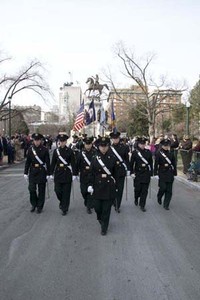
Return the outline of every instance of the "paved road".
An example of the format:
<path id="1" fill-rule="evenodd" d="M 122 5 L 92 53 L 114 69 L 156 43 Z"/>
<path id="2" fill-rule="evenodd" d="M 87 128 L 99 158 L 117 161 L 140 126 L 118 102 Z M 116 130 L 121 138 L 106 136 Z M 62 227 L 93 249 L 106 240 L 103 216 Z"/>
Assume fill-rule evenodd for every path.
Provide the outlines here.
<path id="1" fill-rule="evenodd" d="M 61 216 L 56 198 L 53 192 L 53 185 L 50 186 L 50 198 L 46 203 L 44 212 L 40 215 L 29 213 L 30 206 L 28 198 L 27 184 L 23 178 L 23 163 L 0 171 L 0 300 L 7 300 L 69 300 L 166 300 L 200 300 L 200 192 L 178 181 L 174 187 L 174 194 L 170 211 L 166 211 L 156 203 L 157 181 L 153 178 L 151 196 L 148 200 L 146 213 L 141 212 L 133 203 L 133 192 L 131 178 L 128 183 L 128 202 L 124 196 L 122 211 L 119 215 L 112 211 L 109 231 L 107 236 L 101 236 L 99 227 L 94 214 L 90 215 L 86 214 L 80 194 L 78 182 L 74 185 L 74 196 L 68 216 Z"/>

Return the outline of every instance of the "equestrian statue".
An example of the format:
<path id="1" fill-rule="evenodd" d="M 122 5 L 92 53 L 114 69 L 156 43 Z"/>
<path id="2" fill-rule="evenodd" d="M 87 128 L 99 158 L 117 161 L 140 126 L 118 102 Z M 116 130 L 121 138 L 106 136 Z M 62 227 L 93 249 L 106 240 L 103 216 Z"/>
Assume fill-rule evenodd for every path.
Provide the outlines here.
<path id="1" fill-rule="evenodd" d="M 91 91 L 98 91 L 99 93 L 99 97 L 102 93 L 102 91 L 105 86 L 109 91 L 109 88 L 107 84 L 100 84 L 99 81 L 99 77 L 97 74 L 96 77 L 92 77 L 94 76 L 88 78 L 86 82 L 88 84 L 88 88 L 85 92 L 85 94 L 88 90 L 89 92 L 88 96 L 90 96 Z"/>

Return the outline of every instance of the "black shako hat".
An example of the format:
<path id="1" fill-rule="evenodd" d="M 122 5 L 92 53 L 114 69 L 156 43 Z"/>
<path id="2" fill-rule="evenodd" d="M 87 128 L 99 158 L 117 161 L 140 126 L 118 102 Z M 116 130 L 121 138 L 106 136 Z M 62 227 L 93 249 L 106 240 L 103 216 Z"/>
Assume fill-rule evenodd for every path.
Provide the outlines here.
<path id="1" fill-rule="evenodd" d="M 145 137 L 138 137 L 137 142 L 139 144 L 145 144 L 147 140 Z"/>
<path id="2" fill-rule="evenodd" d="M 110 138 L 106 137 L 100 137 L 98 140 L 98 146 L 106 146 L 110 145 Z"/>
<path id="3" fill-rule="evenodd" d="M 64 132 L 60 132 L 57 137 L 57 139 L 61 141 L 65 141 L 69 138 L 67 134 Z"/>
<path id="4" fill-rule="evenodd" d="M 84 143 L 87 144 L 91 144 L 92 143 L 94 138 L 92 137 L 85 137 L 83 140 Z"/>
<path id="5" fill-rule="evenodd" d="M 120 134 L 120 132 L 112 132 L 111 131 L 110 136 L 111 139 L 115 138 L 119 138 Z"/>
<path id="6" fill-rule="evenodd" d="M 171 145 L 171 143 L 170 139 L 166 138 L 168 139 L 164 139 L 159 143 L 163 146 L 167 146 Z"/>
<path id="7" fill-rule="evenodd" d="M 43 135 L 39 133 L 33 133 L 32 135 L 32 139 L 35 140 L 42 140 L 43 139 Z"/>
<path id="8" fill-rule="evenodd" d="M 72 137 L 73 138 L 78 139 L 78 137 L 75 133 Z"/>

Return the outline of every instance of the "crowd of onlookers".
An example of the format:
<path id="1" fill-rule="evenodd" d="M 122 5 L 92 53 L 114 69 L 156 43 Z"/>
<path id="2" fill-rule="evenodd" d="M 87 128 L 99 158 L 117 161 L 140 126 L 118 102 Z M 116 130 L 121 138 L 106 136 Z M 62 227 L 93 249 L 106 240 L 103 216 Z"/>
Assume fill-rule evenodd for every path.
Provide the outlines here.
<path id="1" fill-rule="evenodd" d="M 28 148 L 32 145 L 32 142 L 31 135 L 27 135 L 15 133 L 14 135 L 10 137 L 4 136 L 0 133 L 0 167 L 3 163 L 3 157 L 7 155 L 7 162 L 8 164 L 12 164 L 17 163 L 23 160 L 26 156 Z M 49 148 L 50 149 L 52 145 L 52 138 L 49 136 L 45 136 L 44 139 L 43 144 Z"/>

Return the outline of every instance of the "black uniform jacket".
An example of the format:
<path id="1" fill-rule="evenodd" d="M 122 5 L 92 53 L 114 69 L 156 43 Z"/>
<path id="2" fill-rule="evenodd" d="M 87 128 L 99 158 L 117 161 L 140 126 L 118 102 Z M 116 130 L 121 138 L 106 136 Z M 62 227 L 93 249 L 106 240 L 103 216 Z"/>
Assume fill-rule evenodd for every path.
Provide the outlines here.
<path id="1" fill-rule="evenodd" d="M 174 154 L 168 150 L 160 149 L 162 150 L 159 150 L 157 154 L 156 153 L 154 168 L 154 175 L 159 175 L 159 179 L 162 181 L 167 182 L 173 182 L 174 178 L 177 174 L 177 172 Z M 171 162 L 171 164 L 163 157 L 162 152 L 168 157 Z"/>
<path id="2" fill-rule="evenodd" d="M 118 167 L 117 176 L 118 177 L 122 177 L 126 176 L 126 170 L 123 164 L 124 162 L 128 171 L 129 170 L 130 170 L 129 153 L 129 147 L 124 145 L 120 143 L 116 144 L 113 144 L 112 146 L 117 152 L 121 157 L 123 161 L 123 162 L 120 162 L 119 158 L 115 155 L 111 148 L 109 149 L 110 153 L 116 157 Z"/>
<path id="3" fill-rule="evenodd" d="M 27 157 L 25 165 L 24 174 L 29 174 L 29 181 L 31 182 L 38 183 L 42 183 L 46 182 L 46 176 L 51 174 L 50 173 L 50 161 L 49 152 L 47 148 L 42 145 L 38 146 L 40 147 L 33 146 L 28 149 Z M 43 165 L 40 164 L 33 153 L 32 149 L 34 149 L 36 153 L 36 154 L 43 163 Z"/>
<path id="4" fill-rule="evenodd" d="M 142 183 L 149 183 L 150 181 L 150 177 L 153 176 L 153 165 L 152 154 L 150 150 L 146 149 L 142 150 L 143 149 L 137 149 L 132 152 L 130 164 L 130 170 L 131 174 L 135 173 L 136 177 L 136 181 L 137 180 Z M 148 165 L 141 159 L 138 153 L 139 152 L 140 152 L 142 156 L 148 163 Z"/>
<path id="5" fill-rule="evenodd" d="M 96 154 L 96 149 L 92 147 L 90 151 L 84 150 L 82 150 L 78 155 L 77 157 L 76 170 L 77 175 L 80 171 L 80 182 L 84 184 L 88 184 L 90 167 L 84 158 L 83 153 L 86 156 L 90 163 L 91 163 L 92 159 Z"/>
<path id="6" fill-rule="evenodd" d="M 52 176 L 54 173 L 54 181 L 60 183 L 71 183 L 72 181 L 72 174 L 75 174 L 75 157 L 73 152 L 72 149 L 71 149 L 66 146 L 62 148 L 60 147 L 58 148 L 59 152 L 62 157 L 67 163 L 67 165 L 66 165 L 60 160 L 58 156 L 57 149 L 54 150 L 51 163 L 51 172 Z"/>
<path id="7" fill-rule="evenodd" d="M 104 200 L 115 199 L 116 193 L 116 188 L 115 181 L 117 174 L 117 168 L 116 159 L 114 155 L 111 155 L 109 151 L 105 154 L 103 154 L 98 151 L 96 156 L 94 157 L 93 158 L 90 167 L 89 181 L 88 186 L 93 186 L 94 190 L 94 197 L 95 199 Z M 110 175 L 107 174 L 99 163 L 97 159 L 97 157 L 99 157 L 110 172 L 112 174 Z"/>

